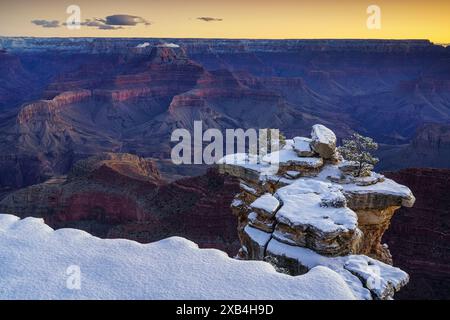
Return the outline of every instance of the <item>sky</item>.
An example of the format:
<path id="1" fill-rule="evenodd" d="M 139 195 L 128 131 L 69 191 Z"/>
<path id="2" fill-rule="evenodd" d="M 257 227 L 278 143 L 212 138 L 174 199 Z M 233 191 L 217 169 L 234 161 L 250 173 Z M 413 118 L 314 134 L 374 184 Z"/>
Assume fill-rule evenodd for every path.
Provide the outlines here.
<path id="1" fill-rule="evenodd" d="M 257 0 L 94 0 L 0 0 L 0 36 L 73 37 L 153 37 L 194 38 L 254 38 L 258 39 L 319 38 L 371 38 L 394 39 L 428 39 L 436 43 L 450 43 L 450 0 L 312 0 Z M 70 15 L 66 9 L 71 5 L 76 5 L 80 10 L 80 19 L 81 25 L 79 29 L 69 29 L 65 24 Z M 366 9 L 372 5 L 378 6 L 380 14 Z M 369 28 L 367 24 L 368 17 L 372 23 Z"/>

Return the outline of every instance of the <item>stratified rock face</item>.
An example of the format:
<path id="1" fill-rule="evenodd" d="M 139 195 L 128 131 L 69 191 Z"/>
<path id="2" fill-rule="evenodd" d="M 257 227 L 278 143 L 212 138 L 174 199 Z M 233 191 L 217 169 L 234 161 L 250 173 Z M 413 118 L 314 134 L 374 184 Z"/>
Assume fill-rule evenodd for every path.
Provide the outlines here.
<path id="1" fill-rule="evenodd" d="M 45 120 L 50 120 L 58 114 L 64 106 L 75 103 L 78 103 L 86 100 L 91 97 L 91 90 L 79 90 L 73 91 L 65 92 L 55 97 L 51 100 L 43 100 L 31 103 L 23 106 L 20 112 L 17 117 L 18 125 L 24 125 L 31 122 L 35 122 Z"/>
<path id="2" fill-rule="evenodd" d="M 232 202 L 232 210 L 238 219 L 238 231 L 241 242 L 241 249 L 238 256 L 243 259 L 268 260 L 281 269 L 295 275 L 304 273 L 318 265 L 327 266 L 342 275 L 357 296 L 362 299 L 389 299 L 397 291 L 408 282 L 408 275 L 399 269 L 391 266 L 392 262 L 391 256 L 386 246 L 381 244 L 381 239 L 395 211 L 401 206 L 413 206 L 415 198 L 408 188 L 373 172 L 370 177 L 355 178 L 344 170 L 348 164 L 339 162 L 336 152 L 336 141 L 334 133 L 323 125 L 316 125 L 313 129 L 312 139 L 298 137 L 286 141 L 286 145 L 280 150 L 261 157 L 243 154 L 228 155 L 219 161 L 219 171 L 240 178 L 241 191 Z M 308 141 L 311 145 L 310 149 L 305 145 Z"/>
<path id="3" fill-rule="evenodd" d="M 162 180 L 154 162 L 131 154 L 104 153 L 76 162 L 67 176 L 57 177 L 40 184 L 34 185 L 9 194 L 0 201 L 1 212 L 14 213 L 22 217 L 34 216 L 43 218 L 50 225 L 55 228 L 71 227 L 85 230 L 99 237 L 114 238 L 125 238 L 145 243 L 156 241 L 174 235 L 183 236 L 196 241 L 201 247 L 216 248 L 224 251 L 234 256 L 239 247 L 236 231 L 236 220 L 231 214 L 229 204 L 239 187 L 238 183 L 232 179 L 226 179 L 212 170 L 202 176 L 182 179 L 169 184 Z"/>
<path id="4" fill-rule="evenodd" d="M 150 54 L 150 59 L 152 63 L 163 64 L 181 64 L 188 63 L 188 59 L 186 53 L 184 49 L 177 45 L 163 44 L 154 46 Z"/>
<path id="5" fill-rule="evenodd" d="M 383 237 L 393 255 L 394 263 L 409 273 L 411 278 L 409 284 L 395 297 L 401 299 L 450 299 L 450 237 L 449 233 L 450 225 L 450 199 L 449 195 L 450 185 L 450 170 L 442 169 L 418 168 L 420 169 L 407 169 L 396 172 L 386 172 L 387 176 L 410 186 L 417 199 L 413 208 L 401 208 L 398 214 L 393 217 L 390 227 Z"/>

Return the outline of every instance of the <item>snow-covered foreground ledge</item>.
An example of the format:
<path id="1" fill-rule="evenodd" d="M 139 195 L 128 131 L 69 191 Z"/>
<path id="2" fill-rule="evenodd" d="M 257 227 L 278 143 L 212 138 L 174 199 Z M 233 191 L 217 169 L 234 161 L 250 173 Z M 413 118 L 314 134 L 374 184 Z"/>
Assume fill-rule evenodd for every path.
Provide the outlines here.
<path id="1" fill-rule="evenodd" d="M 355 299 L 354 295 L 340 275 L 326 267 L 314 267 L 307 274 L 293 277 L 276 272 L 270 264 L 260 261 L 243 261 L 230 258 L 222 251 L 211 249 L 199 249 L 195 243 L 179 237 L 174 237 L 150 244 L 142 244 L 127 240 L 100 239 L 80 230 L 70 229 L 53 230 L 40 219 L 28 218 L 21 220 L 13 215 L 0 215 L 0 299 Z M 81 277 L 77 281 L 78 267 Z"/>

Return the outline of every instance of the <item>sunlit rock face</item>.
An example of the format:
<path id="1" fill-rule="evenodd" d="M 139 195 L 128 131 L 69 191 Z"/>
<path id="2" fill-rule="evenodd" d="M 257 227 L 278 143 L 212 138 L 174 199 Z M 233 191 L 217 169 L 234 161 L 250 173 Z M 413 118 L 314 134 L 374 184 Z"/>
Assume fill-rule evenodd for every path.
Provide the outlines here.
<path id="1" fill-rule="evenodd" d="M 348 163 L 340 159 L 336 147 L 335 133 L 321 125 L 314 125 L 311 138 L 296 137 L 292 140 L 288 140 L 282 149 L 259 158 L 253 155 L 242 154 L 228 155 L 219 161 L 219 172 L 240 178 L 241 193 L 237 194 L 231 205 L 233 212 L 238 219 L 238 234 L 242 244 L 238 257 L 242 259 L 267 260 L 286 272 L 292 274 L 301 274 L 318 265 L 322 265 L 332 268 L 344 277 L 357 296 L 363 299 L 390 299 L 409 279 L 408 275 L 401 270 L 392 266 L 392 258 L 387 246 L 381 243 L 381 239 L 389 224 L 396 210 L 402 206 L 410 207 L 415 203 L 415 199 L 410 189 L 374 172 L 369 177 L 355 177 L 348 173 Z"/>

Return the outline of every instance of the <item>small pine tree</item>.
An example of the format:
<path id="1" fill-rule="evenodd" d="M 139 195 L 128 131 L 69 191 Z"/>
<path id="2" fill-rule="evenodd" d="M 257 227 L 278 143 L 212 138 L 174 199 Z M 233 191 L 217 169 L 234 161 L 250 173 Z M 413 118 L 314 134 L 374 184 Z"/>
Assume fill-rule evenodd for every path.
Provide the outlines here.
<path id="1" fill-rule="evenodd" d="M 356 164 L 356 169 L 353 173 L 355 177 L 360 177 L 369 176 L 372 169 L 378 163 L 379 159 L 373 156 L 370 151 L 378 149 L 378 145 L 372 138 L 363 136 L 357 133 L 353 133 L 350 139 L 343 139 L 343 146 L 339 147 L 338 149 L 343 158 Z"/>

